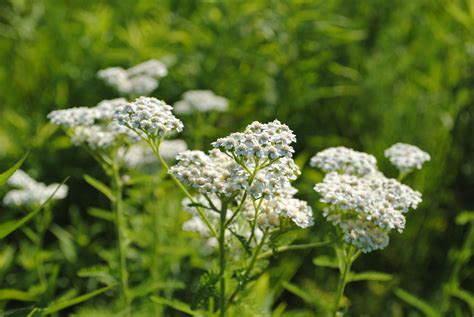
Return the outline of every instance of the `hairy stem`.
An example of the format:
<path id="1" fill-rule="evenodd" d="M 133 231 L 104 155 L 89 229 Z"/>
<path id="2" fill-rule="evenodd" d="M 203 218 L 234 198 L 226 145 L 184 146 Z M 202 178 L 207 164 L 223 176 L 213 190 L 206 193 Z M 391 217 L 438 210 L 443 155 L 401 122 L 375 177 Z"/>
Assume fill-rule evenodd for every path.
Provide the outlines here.
<path id="1" fill-rule="evenodd" d="M 112 167 L 114 195 L 115 195 L 114 208 L 116 226 L 117 232 L 120 273 L 122 297 L 124 302 L 125 316 L 130 316 L 131 312 L 131 300 L 129 294 L 128 274 L 126 261 L 127 251 L 127 244 L 125 240 L 125 232 L 126 228 L 122 202 L 123 196 L 123 184 L 120 175 L 119 167 L 115 164 Z"/>
<path id="2" fill-rule="evenodd" d="M 224 317 L 226 313 L 225 279 L 225 268 L 226 264 L 225 249 L 225 234 L 226 224 L 227 204 L 223 203 L 220 213 L 220 223 L 219 240 L 218 238 L 219 244 L 219 256 L 220 278 L 220 317 Z"/>
<path id="3" fill-rule="evenodd" d="M 340 267 L 340 272 L 339 281 L 334 302 L 332 316 L 336 317 L 339 310 L 341 300 L 344 294 L 345 288 L 348 282 L 348 278 L 350 273 L 351 267 L 353 263 L 360 254 L 360 250 L 356 250 L 354 246 L 350 246 L 346 249 L 344 244 L 342 255 L 342 267 Z"/>
<path id="4" fill-rule="evenodd" d="M 265 243 L 266 239 L 268 235 L 268 229 L 266 229 L 263 234 L 262 238 L 260 242 L 257 246 L 253 254 L 249 264 L 242 276 L 242 282 L 238 284 L 230 296 L 228 300 L 228 307 L 232 304 L 239 292 L 243 290 L 246 286 L 248 282 L 248 280 L 257 260 L 259 259 L 259 255 L 262 248 Z"/>

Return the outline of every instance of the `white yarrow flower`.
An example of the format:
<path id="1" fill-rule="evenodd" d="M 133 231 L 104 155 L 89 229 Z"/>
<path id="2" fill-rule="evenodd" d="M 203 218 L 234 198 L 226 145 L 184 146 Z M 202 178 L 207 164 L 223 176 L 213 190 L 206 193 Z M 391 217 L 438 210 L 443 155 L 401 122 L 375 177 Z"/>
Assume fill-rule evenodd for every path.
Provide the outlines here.
<path id="1" fill-rule="evenodd" d="M 58 188 L 59 184 L 54 184 L 48 185 L 38 182 L 29 176 L 28 174 L 21 170 L 17 170 L 8 181 L 8 185 L 18 188 L 7 192 L 3 199 L 4 204 L 10 206 L 31 206 L 40 205 L 46 202 L 51 196 L 56 191 L 52 199 L 63 199 L 67 196 L 68 190 L 68 186 L 63 184 Z"/>
<path id="2" fill-rule="evenodd" d="M 215 95 L 213 91 L 207 90 L 192 90 L 184 93 L 181 100 L 174 104 L 175 112 L 181 114 L 190 114 L 196 112 L 207 112 L 214 111 L 223 112 L 227 111 L 228 107 L 228 100 L 223 97 Z"/>
<path id="3" fill-rule="evenodd" d="M 402 173 L 406 173 L 411 171 L 415 169 L 421 169 L 425 162 L 430 161 L 431 157 L 428 153 L 423 151 L 417 147 L 409 144 L 401 143 L 396 143 L 389 148 L 384 151 L 384 155 L 389 159 L 391 163 L 399 169 Z"/>
<path id="4" fill-rule="evenodd" d="M 410 209 L 415 209 L 421 201 L 421 194 L 396 180 L 387 178 L 382 175 L 361 178 L 351 175 L 339 174 L 333 172 L 326 175 L 322 183 L 316 184 L 315 189 L 321 196 L 320 201 L 327 205 L 323 213 L 327 220 L 342 229 L 345 241 L 354 245 L 366 252 L 384 248 L 388 243 L 388 234 L 390 230 L 396 230 L 402 232 L 405 226 L 405 219 L 404 214 Z"/>
<path id="5" fill-rule="evenodd" d="M 148 136 L 153 137 L 159 137 L 176 132 L 181 132 L 183 128 L 183 123 L 172 114 L 172 107 L 168 105 L 164 102 L 152 97 L 139 97 L 133 102 L 124 107 L 123 111 L 118 111 L 113 118 L 120 124 L 136 131 L 142 132 Z"/>
<path id="6" fill-rule="evenodd" d="M 377 170 L 377 162 L 375 157 L 367 153 L 355 151 L 345 147 L 339 146 L 341 147 L 334 147 L 323 150 L 311 158 L 310 165 L 313 167 L 317 167 L 326 173 L 335 172 L 352 175 L 363 176 L 372 173 Z"/>
<path id="7" fill-rule="evenodd" d="M 96 75 L 107 84 L 115 89 L 120 93 L 124 95 L 148 95 L 160 85 L 158 79 L 166 76 L 168 73 L 166 66 L 161 62 L 155 59 L 151 59 L 126 70 L 120 67 L 113 67 L 101 70 Z"/>

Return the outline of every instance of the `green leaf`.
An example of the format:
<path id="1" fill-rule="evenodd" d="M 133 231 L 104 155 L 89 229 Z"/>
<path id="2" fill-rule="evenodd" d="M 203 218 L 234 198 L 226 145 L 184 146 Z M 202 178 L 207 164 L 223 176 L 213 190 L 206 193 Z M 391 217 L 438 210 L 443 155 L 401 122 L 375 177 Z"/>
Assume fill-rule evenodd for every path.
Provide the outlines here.
<path id="1" fill-rule="evenodd" d="M 212 272 L 206 272 L 200 276 L 199 284 L 197 288 L 193 293 L 194 293 L 193 299 L 191 304 L 191 308 L 194 309 L 204 308 L 207 309 L 211 298 L 217 298 L 216 285 L 219 280 L 220 275 Z"/>
<path id="2" fill-rule="evenodd" d="M 152 296 L 151 299 L 153 302 L 170 307 L 178 311 L 188 314 L 192 316 L 203 316 L 205 315 L 201 312 L 192 310 L 189 305 L 179 301 L 175 300 L 171 300 L 156 296 Z"/>
<path id="3" fill-rule="evenodd" d="M 47 200 L 40 206 L 35 210 L 28 214 L 21 219 L 17 221 L 11 221 L 4 223 L 0 225 L 0 239 L 4 238 L 19 228 L 39 213 L 42 209 L 54 196 L 59 188 L 67 181 L 69 177 L 67 177 L 62 183 L 57 186 L 55 190 Z"/>
<path id="4" fill-rule="evenodd" d="M 100 181 L 88 175 L 84 175 L 84 180 L 90 185 L 106 196 L 111 202 L 115 201 L 115 198 L 111 189 L 106 185 Z"/>
<path id="5" fill-rule="evenodd" d="M 75 244 L 73 238 L 70 233 L 65 230 L 59 226 L 55 224 L 51 227 L 50 231 L 58 238 L 59 242 L 60 249 L 67 260 L 72 263 L 75 263 L 77 259 L 77 254 Z"/>
<path id="6" fill-rule="evenodd" d="M 15 172 L 15 171 L 19 169 L 25 160 L 29 153 L 28 151 L 17 163 L 6 171 L 0 174 L 0 186 L 3 186 L 8 180 Z"/>
<path id="7" fill-rule="evenodd" d="M 64 301 L 56 303 L 51 304 L 48 308 L 45 309 L 44 314 L 46 315 L 55 313 L 71 306 L 79 304 L 88 300 L 105 292 L 115 286 L 111 285 L 113 286 L 108 286 L 77 297 Z"/>
<path id="8" fill-rule="evenodd" d="M 456 218 L 456 224 L 460 225 L 464 225 L 470 222 L 474 222 L 474 211 L 462 211 Z"/>
<path id="9" fill-rule="evenodd" d="M 411 294 L 404 290 L 399 288 L 397 288 L 394 292 L 396 296 L 400 298 L 401 300 L 419 310 L 427 316 L 430 317 L 437 317 L 441 316 L 438 314 L 434 308 L 433 308 L 427 303 L 421 299 L 412 294 Z"/>
<path id="10" fill-rule="evenodd" d="M 336 259 L 332 258 L 333 257 L 322 255 L 324 256 L 318 256 L 313 259 L 313 264 L 317 266 L 323 267 L 334 268 L 338 268 L 338 264 Z"/>
<path id="11" fill-rule="evenodd" d="M 113 212 L 98 208 L 92 207 L 87 210 L 88 214 L 97 218 L 100 219 L 112 222 L 115 222 L 115 216 Z"/>
<path id="12" fill-rule="evenodd" d="M 465 290 L 464 290 L 457 288 L 450 291 L 450 295 L 458 298 L 465 302 L 469 305 L 471 311 L 474 311 L 474 295 Z"/>
<path id="13" fill-rule="evenodd" d="M 247 242 L 247 238 L 236 233 L 232 230 L 229 229 L 232 234 L 236 237 L 243 247 L 245 251 L 246 251 L 248 255 L 251 255 L 252 253 L 250 244 Z"/>
<path id="14" fill-rule="evenodd" d="M 385 282 L 389 281 L 393 279 L 393 275 L 381 272 L 369 271 L 365 272 L 357 273 L 351 273 L 349 277 L 349 282 L 362 281 L 376 281 Z"/>
<path id="15" fill-rule="evenodd" d="M 291 293 L 302 299 L 304 301 L 309 304 L 313 304 L 314 300 L 314 298 L 304 290 L 297 286 L 291 283 L 284 281 L 282 283 L 283 288 L 284 288 Z"/>
<path id="16" fill-rule="evenodd" d="M 38 298 L 37 297 L 36 295 L 31 293 L 19 290 L 13 289 L 0 289 L 0 300 L 7 300 L 28 301 L 34 301 Z"/>

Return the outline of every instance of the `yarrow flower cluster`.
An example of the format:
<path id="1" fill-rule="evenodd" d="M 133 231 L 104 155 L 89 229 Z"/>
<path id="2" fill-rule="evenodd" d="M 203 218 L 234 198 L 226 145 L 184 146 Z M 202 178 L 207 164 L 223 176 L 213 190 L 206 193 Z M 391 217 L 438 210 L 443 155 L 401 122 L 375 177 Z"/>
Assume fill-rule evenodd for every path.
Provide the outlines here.
<path id="1" fill-rule="evenodd" d="M 352 150 L 348 148 L 340 146 L 341 147 L 335 147 L 329 148 L 318 153 L 311 159 L 310 164 L 313 167 L 317 167 L 326 173 L 333 172 L 333 171 L 351 175 L 363 176 L 372 173 L 377 170 L 377 162 L 375 157 L 369 154 Z"/>
<path id="2" fill-rule="evenodd" d="M 56 191 L 52 199 L 63 199 L 67 196 L 68 190 L 68 185 L 53 184 L 49 185 L 39 182 L 38 182 L 29 176 L 28 174 L 21 170 L 17 170 L 10 178 L 7 183 L 9 185 L 18 188 L 7 192 L 3 199 L 4 204 L 10 206 L 33 206 L 40 205 L 46 202 L 53 194 Z"/>
<path id="3" fill-rule="evenodd" d="M 377 170 L 376 161 L 374 157 L 368 154 L 354 151 L 343 147 L 336 147 L 322 151 L 312 158 L 311 165 L 321 168 L 324 172 L 329 172 L 321 183 L 316 184 L 315 189 L 321 196 L 320 201 L 326 205 L 323 212 L 323 216 L 342 231 L 343 240 L 347 243 L 355 245 L 364 252 L 370 252 L 377 249 L 384 249 L 389 243 L 389 233 L 392 229 L 402 233 L 404 229 L 406 220 L 404 214 L 411 209 L 416 209 L 422 200 L 420 193 L 394 179 L 387 178 Z"/>
<path id="4" fill-rule="evenodd" d="M 261 207 L 257 216 L 257 222 L 261 228 L 272 228 L 279 227 L 282 223 L 288 219 L 294 223 L 297 227 L 306 228 L 312 226 L 314 223 L 312 209 L 306 202 L 293 197 L 298 191 L 289 184 L 288 187 L 282 188 L 272 197 L 269 199 L 262 201 Z M 248 199 L 245 203 L 243 211 L 244 216 L 251 220 L 255 220 L 255 202 L 250 199 Z"/>
<path id="5" fill-rule="evenodd" d="M 164 77 L 168 74 L 167 67 L 161 62 L 155 59 L 151 59 L 128 69 L 124 69 L 120 67 L 113 67 L 101 70 L 97 74 L 100 79 L 123 95 L 147 95 L 157 88 L 159 84 L 159 79 Z"/>
<path id="6" fill-rule="evenodd" d="M 119 145 L 124 142 L 134 142 L 138 141 L 139 137 L 136 133 L 111 121 L 112 118 L 117 111 L 121 111 L 127 106 L 127 101 L 122 98 L 101 101 L 97 106 L 91 108 L 85 107 L 78 107 L 53 111 L 47 116 L 53 124 L 63 127 L 69 134 L 74 145 L 80 145 L 84 144 L 94 150 L 107 149 Z"/>
<path id="7" fill-rule="evenodd" d="M 130 168 L 136 168 L 157 162 L 157 158 L 151 148 L 140 143 L 132 145 L 128 150 L 120 151 L 119 155 L 123 157 L 124 165 Z M 178 154 L 187 150 L 187 145 L 185 141 L 177 139 L 178 140 L 165 140 L 161 141 L 159 149 L 160 155 L 166 160 L 174 160 Z"/>
<path id="8" fill-rule="evenodd" d="M 173 115 L 171 106 L 167 105 L 165 102 L 152 97 L 139 97 L 133 102 L 126 105 L 123 109 L 116 112 L 114 118 L 119 124 L 150 137 L 160 137 L 175 132 L 181 132 L 183 128 L 183 123 Z"/>
<path id="9" fill-rule="evenodd" d="M 417 147 L 409 144 L 401 143 L 396 143 L 389 148 L 384 151 L 384 155 L 388 158 L 391 163 L 399 169 L 401 173 L 406 173 L 410 172 L 415 169 L 421 169 L 424 163 L 431 160 L 430 155 Z"/>
<path id="10" fill-rule="evenodd" d="M 258 122 L 254 122 L 247 127 L 243 133 L 238 132 L 217 140 L 212 143 L 213 147 L 219 149 L 224 152 L 231 152 L 238 157 L 243 158 L 267 158 L 271 160 L 275 160 L 284 157 L 291 158 L 294 152 L 291 143 L 296 142 L 296 137 L 290 129 L 286 125 L 281 123 L 277 120 L 266 124 Z"/>
<path id="11" fill-rule="evenodd" d="M 238 217 L 237 222 L 246 219 L 250 222 L 254 221 L 261 229 L 275 227 L 292 223 L 300 227 L 305 228 L 313 224 L 313 217 L 311 208 L 305 202 L 293 197 L 296 192 L 291 186 L 291 182 L 301 173 L 291 157 L 293 152 L 291 143 L 295 141 L 295 136 L 288 127 L 275 120 L 274 122 L 263 124 L 255 122 L 248 126 L 243 133 L 234 133 L 213 143 L 214 149 L 207 154 L 201 151 L 187 151 L 180 153 L 177 157 L 177 164 L 172 167 L 169 172 L 181 182 L 195 189 L 201 196 L 208 197 L 212 196 L 224 200 L 229 199 L 236 204 L 242 203 L 242 213 L 245 217 Z M 210 205 L 205 200 L 203 205 Z"/>
<path id="12" fill-rule="evenodd" d="M 174 104 L 175 112 L 181 114 L 189 114 L 197 112 L 207 112 L 214 111 L 223 112 L 227 111 L 228 107 L 228 100 L 223 97 L 215 95 L 213 91 L 207 90 L 192 90 L 184 93 L 181 100 Z"/>

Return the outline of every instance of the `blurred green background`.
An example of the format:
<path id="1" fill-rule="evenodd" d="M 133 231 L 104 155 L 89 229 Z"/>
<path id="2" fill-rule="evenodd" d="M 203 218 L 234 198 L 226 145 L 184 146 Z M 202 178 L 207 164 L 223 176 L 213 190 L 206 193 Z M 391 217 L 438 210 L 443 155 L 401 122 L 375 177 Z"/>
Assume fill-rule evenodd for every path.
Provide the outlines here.
<path id="1" fill-rule="evenodd" d="M 342 145 L 375 154 L 382 170 L 394 177 L 395 172 L 383 157 L 383 150 L 398 141 L 414 144 L 431 154 L 432 159 L 424 168 L 407 179 L 407 183 L 423 193 L 424 202 L 419 209 L 408 214 L 406 231 L 402 234 L 392 234 L 389 248 L 362 257 L 354 269 L 377 270 L 395 274 L 397 278 L 390 286 L 355 284 L 348 288 L 353 316 L 418 316 L 389 292 L 394 283 L 432 303 L 439 300 L 439 291 L 451 272 L 455 249 L 463 244 L 467 227 L 456 225 L 455 218 L 461 211 L 474 209 L 474 0 L 326 1 L 268 0 L 236 1 L 122 0 L 116 1 L 50 0 L 9 0 L 0 3 L 0 166 L 8 166 L 27 150 L 31 151 L 24 168 L 40 180 L 51 184 L 69 176 L 70 196 L 56 208 L 55 223 L 68 232 L 76 256 L 61 265 L 64 278 L 62 289 L 74 285 L 79 291 L 92 287 L 77 276 L 77 271 L 96 262 L 94 251 L 111 244 L 112 226 L 99 225 L 86 211 L 91 205 L 106 206 L 106 202 L 81 180 L 84 172 L 101 178 L 101 171 L 85 153 L 69 145 L 68 140 L 47 123 L 46 114 L 55 109 L 76 106 L 93 106 L 102 100 L 115 98 L 117 94 L 95 77 L 97 71 L 110 66 L 129 67 L 150 58 L 160 59 L 168 65 L 169 72 L 153 95 L 172 104 L 188 89 L 209 89 L 230 100 L 231 111 L 221 115 L 214 129 L 209 129 L 207 144 L 216 138 L 241 129 L 254 120 L 267 121 L 277 118 L 294 130 L 298 138 L 296 149 L 300 165 L 316 152 L 330 146 Z M 293 284 L 329 291 L 334 288 L 335 274 L 313 266 L 311 259 L 319 250 L 295 258 L 278 258 L 272 269 L 280 273 L 298 267 L 298 273 L 287 273 Z M 316 206 L 317 197 L 311 188 L 322 175 L 306 166 L 297 185 L 302 196 Z M 189 238 L 174 221 L 184 217 L 178 207 L 168 208 L 169 232 L 176 231 L 176 245 Z M 466 290 L 474 291 L 474 268 L 471 261 L 461 275 L 460 283 Z M 5 285 L 17 283 L 22 270 L 13 264 L 0 277 Z M 302 299 L 282 290 L 277 300 L 296 310 L 302 305 Z M 319 215 L 316 224 L 306 236 L 317 241 L 329 229 Z M 185 263 L 191 278 L 199 264 Z M 21 243 L 16 240 L 9 243 L 16 250 L 21 250 Z M 185 131 L 184 138 L 192 141 L 192 131 Z M 130 198 L 140 201 L 138 194 L 130 193 Z M 56 239 L 52 235 L 48 241 L 53 247 Z M 192 124 L 193 118 L 184 118 L 185 124 Z M 182 292 L 178 295 L 185 300 L 189 294 Z M 178 200 L 159 204 L 180 204 Z"/>

